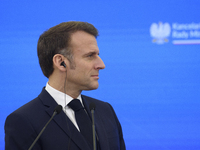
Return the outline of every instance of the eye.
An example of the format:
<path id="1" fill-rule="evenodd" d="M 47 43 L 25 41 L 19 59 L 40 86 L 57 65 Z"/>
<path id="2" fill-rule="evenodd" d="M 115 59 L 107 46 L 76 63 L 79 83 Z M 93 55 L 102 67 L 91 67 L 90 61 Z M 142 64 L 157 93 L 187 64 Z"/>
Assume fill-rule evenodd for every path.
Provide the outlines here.
<path id="1" fill-rule="evenodd" d="M 90 58 L 93 57 L 95 53 L 91 53 L 87 56 Z"/>

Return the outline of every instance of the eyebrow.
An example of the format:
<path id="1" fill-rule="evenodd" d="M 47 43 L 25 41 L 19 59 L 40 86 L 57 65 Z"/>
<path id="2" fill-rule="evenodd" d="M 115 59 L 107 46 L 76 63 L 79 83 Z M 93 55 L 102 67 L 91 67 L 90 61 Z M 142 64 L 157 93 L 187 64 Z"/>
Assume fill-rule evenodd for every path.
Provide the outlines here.
<path id="1" fill-rule="evenodd" d="M 90 54 L 95 54 L 99 55 L 100 54 L 95 51 L 92 51 L 87 53 L 83 56 L 92 55 Z"/>

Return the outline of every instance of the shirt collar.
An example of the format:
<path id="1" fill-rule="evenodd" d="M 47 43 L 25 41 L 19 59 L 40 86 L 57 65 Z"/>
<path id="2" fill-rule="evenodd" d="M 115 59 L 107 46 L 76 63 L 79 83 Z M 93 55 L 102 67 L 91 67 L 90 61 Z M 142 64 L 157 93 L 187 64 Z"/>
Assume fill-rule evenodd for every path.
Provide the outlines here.
<path id="1" fill-rule="evenodd" d="M 47 81 L 47 83 L 45 89 L 53 98 L 57 103 L 58 104 L 62 106 L 64 108 L 69 106 L 66 105 L 74 99 L 70 96 L 64 93 L 57 90 L 49 85 Z M 79 99 L 81 102 L 83 106 L 81 95 L 81 94 L 76 98 Z"/>

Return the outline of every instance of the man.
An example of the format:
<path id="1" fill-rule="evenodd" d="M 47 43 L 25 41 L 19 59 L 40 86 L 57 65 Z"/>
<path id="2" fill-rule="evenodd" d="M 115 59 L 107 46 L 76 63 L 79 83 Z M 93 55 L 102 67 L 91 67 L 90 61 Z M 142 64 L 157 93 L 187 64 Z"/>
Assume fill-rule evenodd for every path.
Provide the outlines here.
<path id="1" fill-rule="evenodd" d="M 125 150 L 125 146 L 121 126 L 113 109 L 110 104 L 87 96 L 81 95 L 82 90 L 93 90 L 98 88 L 99 70 L 104 69 L 105 65 L 99 56 L 99 50 L 97 44 L 96 37 L 99 35 L 97 29 L 91 24 L 83 22 L 70 21 L 72 22 L 65 22 L 51 28 L 39 37 L 37 49 L 39 62 L 44 75 L 49 79 L 48 82 L 38 97 L 18 109 L 8 116 L 5 123 L 5 150 L 27 150 L 52 115 L 55 107 L 59 104 L 63 107 L 63 111 L 60 114 L 56 115 L 46 128 L 39 139 L 35 144 L 32 149 L 39 150 L 89 150 L 93 148 L 93 146 L 82 132 L 82 125 L 78 124 L 78 120 L 76 117 L 76 112 L 70 104 L 74 99 L 78 99 L 78 100 L 84 108 L 84 112 L 89 119 L 90 124 L 91 122 L 91 113 L 88 106 L 92 103 L 96 104 L 95 113 L 96 139 L 98 150 Z M 90 132 L 92 127 L 88 127 Z M 88 136 L 93 136 L 88 133 Z"/>

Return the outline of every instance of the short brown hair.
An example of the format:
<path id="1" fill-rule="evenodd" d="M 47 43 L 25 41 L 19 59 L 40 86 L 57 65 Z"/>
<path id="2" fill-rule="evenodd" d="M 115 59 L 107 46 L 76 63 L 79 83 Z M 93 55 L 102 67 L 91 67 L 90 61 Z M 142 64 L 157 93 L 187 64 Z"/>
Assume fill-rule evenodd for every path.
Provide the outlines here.
<path id="1" fill-rule="evenodd" d="M 71 34 L 77 31 L 84 31 L 96 37 L 98 36 L 98 31 L 92 24 L 85 22 L 75 21 L 71 21 L 69 22 L 64 22 L 57 25 L 44 32 L 39 38 L 37 46 L 37 54 L 39 59 L 39 63 L 43 73 L 48 79 L 51 74 L 52 74 L 54 70 L 53 67 L 53 56 L 56 54 L 61 54 L 65 56 L 71 62 L 73 57 L 73 53 L 69 46 L 71 38 Z"/>

